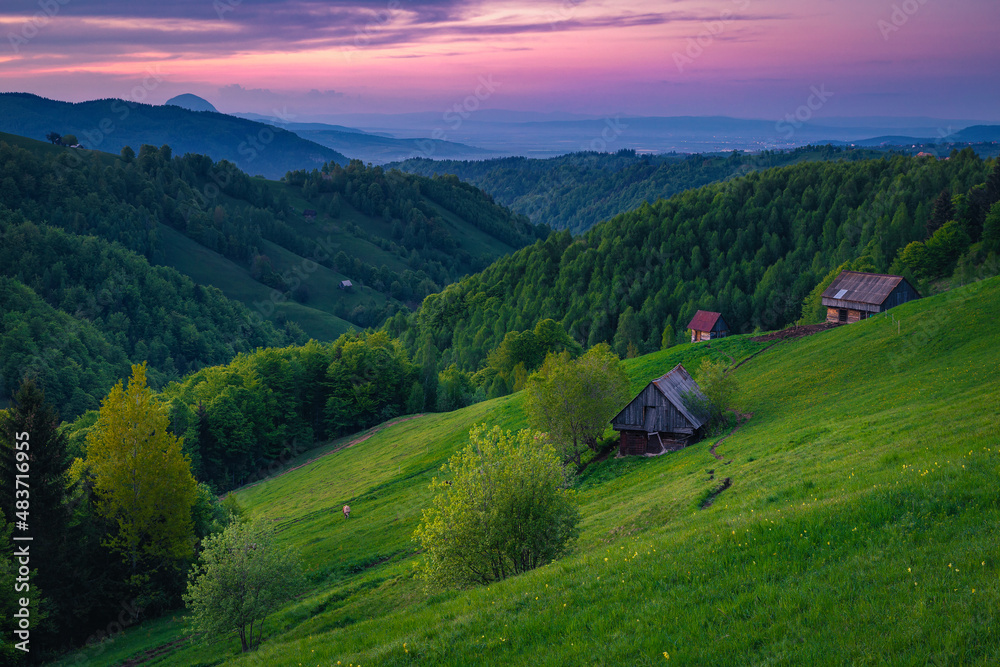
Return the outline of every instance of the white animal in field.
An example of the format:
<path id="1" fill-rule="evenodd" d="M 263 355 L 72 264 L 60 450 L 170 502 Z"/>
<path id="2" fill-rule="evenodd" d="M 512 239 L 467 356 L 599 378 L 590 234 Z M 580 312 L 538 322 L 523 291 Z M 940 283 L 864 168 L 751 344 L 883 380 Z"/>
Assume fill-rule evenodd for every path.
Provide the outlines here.
<path id="1" fill-rule="evenodd" d="M 344 517 L 349 519 L 351 509 L 349 505 L 344 505 L 343 508 Z"/>

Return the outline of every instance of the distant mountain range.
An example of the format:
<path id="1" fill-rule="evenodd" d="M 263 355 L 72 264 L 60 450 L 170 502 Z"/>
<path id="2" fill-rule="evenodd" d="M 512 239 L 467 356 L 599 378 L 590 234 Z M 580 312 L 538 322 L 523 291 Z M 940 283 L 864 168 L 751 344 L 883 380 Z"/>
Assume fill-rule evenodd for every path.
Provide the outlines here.
<path id="1" fill-rule="evenodd" d="M 40 139 L 52 132 L 75 135 L 83 147 L 118 153 L 126 144 L 137 151 L 141 144 L 168 145 L 178 154 L 197 153 L 234 163 L 248 173 L 279 179 L 289 171 L 318 168 L 330 160 L 343 165 L 351 159 L 381 165 L 415 159 L 478 161 L 513 156 L 548 158 L 580 152 L 613 153 L 626 149 L 646 154 L 780 150 L 827 144 L 880 148 L 898 146 L 906 152 L 925 150 L 927 145 L 982 143 L 977 149 L 983 157 L 999 152 L 988 145 L 1000 141 L 1000 126 L 956 119 L 912 118 L 820 118 L 810 121 L 743 119 L 727 117 L 603 117 L 497 110 L 422 112 L 399 114 L 353 114 L 310 119 L 325 122 L 302 122 L 250 113 L 231 115 L 220 113 L 206 99 L 187 93 L 170 98 L 161 107 L 112 99 L 74 103 L 60 102 L 25 93 L 0 93 L 0 131 Z"/>
<path id="2" fill-rule="evenodd" d="M 141 145 L 169 145 L 175 154 L 195 153 L 207 155 L 214 160 L 228 160 L 250 174 L 280 179 L 289 171 L 318 168 L 330 160 L 344 165 L 350 160 L 340 152 L 303 138 L 293 132 L 263 123 L 209 111 L 194 111 L 175 105 L 154 106 L 115 99 L 107 99 L 76 103 L 56 101 L 25 93 L 0 93 L 0 131 L 42 140 L 51 132 L 74 135 L 85 148 L 117 153 L 126 145 L 138 152 Z"/>
<path id="3" fill-rule="evenodd" d="M 253 114 L 235 114 L 240 117 L 266 122 L 294 132 L 303 138 L 328 147 L 367 163 L 382 164 L 416 158 L 477 160 L 499 157 L 501 153 L 451 141 L 421 137 L 398 138 L 391 132 L 371 132 L 338 124 L 289 122 L 281 119 Z"/>
<path id="4" fill-rule="evenodd" d="M 926 137 L 893 135 L 881 136 L 847 142 L 845 141 L 831 140 L 823 143 L 840 144 L 852 144 L 856 146 L 869 147 L 919 145 L 938 144 L 985 143 L 1000 142 L 1000 125 L 975 125 L 955 132 L 947 133 L 940 132 L 938 136 Z"/>
<path id="5" fill-rule="evenodd" d="M 854 144 L 875 137 L 948 137 L 943 141 L 979 141 L 971 138 L 952 139 L 956 130 L 985 123 L 981 120 L 931 118 L 855 117 L 818 117 L 800 121 L 793 115 L 772 120 L 735 118 L 722 116 L 702 117 L 685 116 L 671 117 L 612 115 L 604 117 L 545 114 L 497 110 L 484 110 L 459 113 L 452 110 L 443 113 L 427 112 L 400 114 L 351 114 L 318 116 L 310 120 L 342 124 L 373 133 L 387 133 L 399 137 L 428 136 L 447 141 L 476 146 L 500 156 L 551 157 L 582 151 L 615 152 L 626 147 L 641 153 L 702 153 L 738 150 L 755 151 L 834 143 Z M 430 155 L 435 159 L 444 159 L 444 155 Z"/>

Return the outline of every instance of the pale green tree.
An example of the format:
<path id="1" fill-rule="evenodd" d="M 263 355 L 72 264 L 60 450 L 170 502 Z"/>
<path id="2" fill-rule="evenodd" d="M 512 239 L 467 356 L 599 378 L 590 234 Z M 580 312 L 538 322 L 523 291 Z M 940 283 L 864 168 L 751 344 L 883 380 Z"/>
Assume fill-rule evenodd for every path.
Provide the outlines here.
<path id="1" fill-rule="evenodd" d="M 223 532 L 207 537 L 198 563 L 192 568 L 184 601 L 193 613 L 190 618 L 191 630 L 213 638 L 223 638 L 234 633 L 240 638 L 242 650 L 246 652 L 258 646 L 262 638 L 267 616 L 291 600 L 305 588 L 304 577 L 298 555 L 290 548 L 282 548 L 277 544 L 274 528 L 260 519 L 230 524 Z"/>
<path id="2" fill-rule="evenodd" d="M 578 534 L 579 513 L 572 490 L 568 489 L 569 477 L 555 450 L 540 433 L 523 430 L 517 433 L 478 425 L 471 429 L 468 446 L 453 456 L 442 469 L 450 479 L 432 481 L 431 488 L 436 491 L 432 507 L 424 511 L 422 522 L 413 535 L 425 552 L 421 572 L 434 584 L 464 586 L 486 584 L 519 574 L 550 562 L 566 552 Z"/>
<path id="3" fill-rule="evenodd" d="M 182 441 L 168 431 L 169 422 L 165 407 L 157 402 L 154 393 L 146 384 L 146 367 L 145 363 L 132 366 L 132 375 L 126 389 L 119 381 L 104 400 L 96 423 L 87 436 L 87 464 L 94 474 L 98 513 L 117 524 L 117 531 L 108 538 L 107 545 L 121 554 L 130 567 L 133 578 L 140 575 L 145 564 L 184 560 L 193 554 L 194 537 L 191 510 L 197 494 L 196 483 L 190 471 L 190 461 L 181 451 Z"/>
<path id="4" fill-rule="evenodd" d="M 687 406 L 703 413 L 707 412 L 713 422 L 717 422 L 725 417 L 726 413 L 735 409 L 735 399 L 738 392 L 738 383 L 733 373 L 727 373 L 728 365 L 725 361 L 719 361 L 713 362 L 706 357 L 702 359 L 698 372 L 697 381 L 707 401 L 707 405 L 699 406 Z"/>
<path id="5" fill-rule="evenodd" d="M 629 397 L 629 379 L 619 359 L 606 344 L 598 344 L 577 359 L 572 361 L 567 353 L 548 355 L 540 370 L 531 377 L 527 386 L 527 406 L 532 427 L 545 432 L 561 448 L 565 460 L 571 460 L 580 465 L 584 445 L 596 450 L 600 439 L 611 419 L 625 404 Z"/>

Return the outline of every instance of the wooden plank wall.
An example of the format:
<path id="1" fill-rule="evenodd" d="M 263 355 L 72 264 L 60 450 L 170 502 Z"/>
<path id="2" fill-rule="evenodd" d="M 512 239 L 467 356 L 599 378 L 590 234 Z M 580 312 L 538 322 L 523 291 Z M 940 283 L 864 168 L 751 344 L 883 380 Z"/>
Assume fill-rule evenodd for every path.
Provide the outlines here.
<path id="1" fill-rule="evenodd" d="M 648 430 L 663 432 L 682 432 L 693 427 L 687 420 L 653 385 L 649 384 L 622 412 L 614 424 L 620 426 L 635 426 L 637 430 L 646 430 L 644 407 L 651 406 L 656 410 L 656 417 Z"/>

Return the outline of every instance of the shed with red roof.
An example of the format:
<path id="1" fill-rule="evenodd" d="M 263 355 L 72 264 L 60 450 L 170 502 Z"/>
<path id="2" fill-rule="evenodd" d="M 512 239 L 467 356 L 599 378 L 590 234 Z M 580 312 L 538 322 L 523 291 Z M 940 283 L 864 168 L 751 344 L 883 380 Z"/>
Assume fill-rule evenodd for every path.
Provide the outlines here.
<path id="1" fill-rule="evenodd" d="M 699 310 L 692 319 L 687 327 L 691 333 L 691 342 L 707 341 L 712 339 L 726 337 L 729 333 L 729 327 L 720 313 L 716 312 Z"/>

